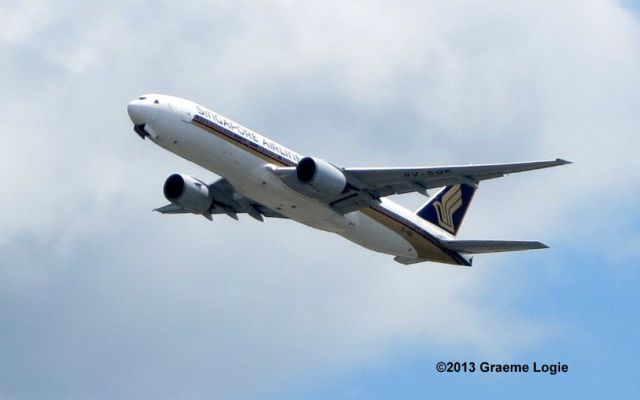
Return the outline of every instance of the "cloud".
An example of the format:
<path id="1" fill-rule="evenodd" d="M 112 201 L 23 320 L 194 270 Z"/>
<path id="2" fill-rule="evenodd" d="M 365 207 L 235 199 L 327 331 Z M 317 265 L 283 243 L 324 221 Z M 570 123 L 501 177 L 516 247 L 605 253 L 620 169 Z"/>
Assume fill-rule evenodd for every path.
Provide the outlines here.
<path id="1" fill-rule="evenodd" d="M 537 319 L 499 301 L 518 297 L 519 273 L 504 279 L 499 268 L 517 258 L 489 256 L 475 260 L 480 268 L 468 270 L 428 264 L 401 269 L 386 256 L 370 253 L 337 237 L 288 222 L 215 219 L 213 224 L 199 217 L 162 217 L 148 210 L 162 204 L 161 184 L 175 170 L 211 180 L 215 176 L 136 138 L 124 109 L 130 99 L 144 92 L 165 92 L 192 98 L 291 147 L 347 165 L 433 164 L 502 161 L 563 156 L 576 162 L 574 166 L 483 184 L 463 232 L 464 237 L 538 237 L 555 242 L 603 241 L 600 254 L 617 245 L 620 231 L 633 232 L 632 223 L 618 210 L 634 210 L 638 139 L 638 20 L 613 2 L 559 3 L 544 7 L 536 3 L 411 2 L 391 7 L 382 2 L 328 3 L 303 7 L 291 2 L 199 2 L 185 7 L 166 3 L 54 4 L 48 2 L 3 4 L 0 14 L 0 61 L 6 68 L 0 127 L 6 140 L 0 150 L 3 184 L 10 194 L 0 197 L 5 217 L 0 228 L 0 344 L 0 396 L 32 398 L 53 397 L 243 397 L 276 391 L 297 379 L 336 374 L 380 361 L 404 344 L 426 354 L 441 351 L 512 357 L 562 330 L 553 318 Z M 634 250 L 630 244 L 620 257 L 627 261 Z M 504 284 L 489 296 L 486 288 Z M 562 239 L 570 231 L 576 239 Z"/>

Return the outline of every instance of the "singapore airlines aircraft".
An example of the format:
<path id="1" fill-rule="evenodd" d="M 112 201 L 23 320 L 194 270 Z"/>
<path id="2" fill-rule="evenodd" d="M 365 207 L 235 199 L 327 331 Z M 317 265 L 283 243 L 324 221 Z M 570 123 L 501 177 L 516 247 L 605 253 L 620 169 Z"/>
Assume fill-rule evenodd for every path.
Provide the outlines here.
<path id="1" fill-rule="evenodd" d="M 342 168 L 318 157 L 303 156 L 194 102 L 168 95 L 146 94 L 128 104 L 128 113 L 140 138 L 148 138 L 158 145 L 223 177 L 210 184 L 191 176 L 180 174 L 170 175 L 164 184 L 164 195 L 171 203 L 155 210 L 164 214 L 189 213 L 201 215 L 210 220 L 214 214 L 225 214 L 237 220 L 237 214 L 245 213 L 262 222 L 264 217 L 288 218 L 318 229 L 336 233 L 366 248 L 395 256 L 397 263 L 408 264 L 429 261 L 470 266 L 474 254 L 547 248 L 543 243 L 532 241 L 481 240 L 455 240 L 466 212 L 480 181 L 501 177 L 506 174 L 562 165 L 570 162 L 561 159 L 518 163 L 457 166 L 372 168 Z M 427 189 L 443 187 L 414 213 L 388 199 L 389 195 L 417 192 L 427 195 Z"/>

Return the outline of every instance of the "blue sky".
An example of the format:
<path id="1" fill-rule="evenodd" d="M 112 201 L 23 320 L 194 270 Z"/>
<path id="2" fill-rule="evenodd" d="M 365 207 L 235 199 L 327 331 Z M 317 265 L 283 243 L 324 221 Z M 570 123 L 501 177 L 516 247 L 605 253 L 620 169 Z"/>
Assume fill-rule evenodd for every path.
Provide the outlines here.
<path id="1" fill-rule="evenodd" d="M 6 142 L 0 149 L 4 194 L 0 201 L 0 399 L 223 398 L 357 399 L 492 396 L 524 398 L 630 398 L 638 391 L 638 274 L 637 249 L 640 237 L 638 157 L 640 117 L 640 23 L 637 2 L 523 2 L 419 1 L 390 6 L 380 2 L 326 2 L 301 6 L 298 2 L 195 1 L 187 7 L 163 1 L 98 3 L 37 1 L 0 4 L 1 130 Z M 149 210 L 164 204 L 162 182 L 175 171 L 214 181 L 216 176 L 137 138 L 125 111 L 128 101 L 149 91 L 191 98 L 293 149 L 347 166 L 437 165 L 562 158 L 574 161 L 574 165 L 482 183 L 460 233 L 461 238 L 537 239 L 552 246 L 548 251 L 478 256 L 471 270 L 427 263 L 406 268 L 333 235 L 285 221 L 239 220 L 160 216 Z M 435 363 L 455 360 L 500 363 L 564 362 L 570 366 L 567 375 L 438 374 Z M 415 209 L 424 199 L 413 194 L 394 199 Z"/>
<path id="2" fill-rule="evenodd" d="M 417 348 L 396 350 L 394 357 L 377 364 L 365 366 L 333 382 L 308 390 L 293 391 L 289 398 L 364 398 L 375 399 L 398 398 L 419 398 L 425 395 L 448 398 L 456 398 L 472 396 L 487 397 L 538 398 L 627 398 L 636 396 L 638 388 L 638 374 L 633 367 L 638 354 L 632 345 L 639 329 L 632 316 L 637 314 L 638 308 L 635 279 L 638 275 L 637 271 L 617 276 L 604 266 L 594 265 L 593 260 L 571 257 L 572 262 L 581 261 L 584 268 L 571 279 L 565 279 L 553 285 L 531 273 L 531 289 L 517 301 L 517 309 L 524 314 L 557 321 L 562 328 L 554 338 L 520 353 L 511 360 L 497 359 L 489 357 L 467 356 L 465 352 L 435 351 L 427 345 Z M 552 363 L 560 361 L 569 365 L 569 373 L 554 376 L 529 374 L 480 375 L 476 374 L 437 374 L 433 369 L 438 360 L 467 360 L 525 363 L 531 365 L 533 361 Z M 498 294 L 495 303 L 508 303 L 513 301 Z M 526 263 L 525 267 L 535 270 L 538 266 Z M 599 282 L 598 288 L 594 288 L 593 281 Z"/>

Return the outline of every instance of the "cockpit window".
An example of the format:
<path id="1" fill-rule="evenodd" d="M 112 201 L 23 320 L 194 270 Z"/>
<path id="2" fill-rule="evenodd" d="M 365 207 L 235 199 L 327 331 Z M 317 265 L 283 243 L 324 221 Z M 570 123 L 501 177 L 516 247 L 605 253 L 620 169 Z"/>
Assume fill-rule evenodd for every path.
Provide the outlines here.
<path id="1" fill-rule="evenodd" d="M 147 98 L 145 96 L 141 96 L 140 98 L 139 96 L 139 100 L 144 100 Z"/>

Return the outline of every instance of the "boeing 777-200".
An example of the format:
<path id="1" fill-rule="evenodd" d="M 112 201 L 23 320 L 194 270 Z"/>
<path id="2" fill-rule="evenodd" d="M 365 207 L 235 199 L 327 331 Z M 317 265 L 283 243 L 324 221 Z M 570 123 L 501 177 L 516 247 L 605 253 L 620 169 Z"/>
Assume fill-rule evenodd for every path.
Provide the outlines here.
<path id="1" fill-rule="evenodd" d="M 190 213 L 202 215 L 211 221 L 213 215 L 224 214 L 236 219 L 238 214 L 245 213 L 262 222 L 264 217 L 288 218 L 315 228 L 336 233 L 366 248 L 395 256 L 394 260 L 405 265 L 426 261 L 470 266 L 474 254 L 547 248 L 543 243 L 533 241 L 481 240 L 460 240 L 454 239 L 480 181 L 501 177 L 506 174 L 563 165 L 569 162 L 561 159 L 545 161 L 499 164 L 423 167 L 363 168 L 340 167 L 320 158 L 301 155 L 192 101 L 166 95 L 146 94 L 128 103 L 128 113 L 140 138 L 148 138 L 158 145 L 223 177 L 211 184 L 185 174 L 173 174 L 164 182 L 164 195 L 171 203 L 155 210 L 164 214 Z M 385 197 L 390 195 L 417 192 L 427 195 L 427 189 L 442 188 L 414 213 Z"/>

